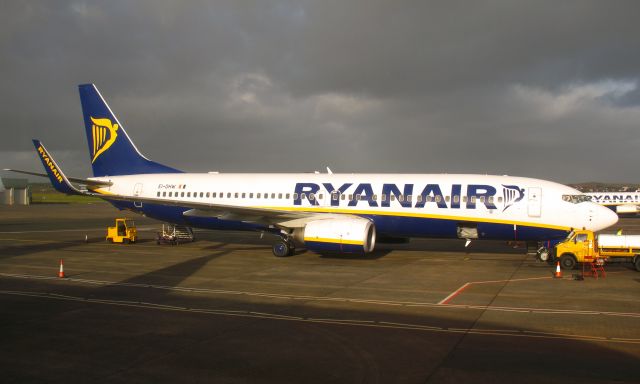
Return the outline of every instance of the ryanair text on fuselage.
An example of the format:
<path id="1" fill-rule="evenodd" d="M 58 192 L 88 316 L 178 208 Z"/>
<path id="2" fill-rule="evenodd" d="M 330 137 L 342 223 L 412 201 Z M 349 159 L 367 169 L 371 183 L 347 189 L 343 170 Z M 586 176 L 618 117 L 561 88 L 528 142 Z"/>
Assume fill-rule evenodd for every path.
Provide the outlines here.
<path id="1" fill-rule="evenodd" d="M 398 185 L 391 183 L 383 183 L 380 192 L 381 197 L 379 205 L 371 183 L 359 183 L 352 189 L 353 183 L 345 183 L 340 186 L 335 186 L 330 183 L 297 183 L 294 192 L 294 206 L 301 206 L 303 199 L 307 199 L 311 205 L 317 206 L 321 204 L 315 197 L 322 191 L 331 195 L 330 201 L 331 207 L 340 206 L 342 199 L 341 195 L 350 195 L 347 205 L 351 207 L 357 206 L 359 202 L 368 203 L 369 207 L 390 207 L 392 200 L 397 202 L 402 208 L 424 208 L 426 204 L 432 202 L 436 204 L 438 208 L 460 208 L 463 203 L 466 209 L 476 209 L 478 203 L 483 204 L 488 209 L 497 209 L 494 198 L 497 193 L 496 188 L 490 185 L 476 184 L 471 184 L 464 186 L 460 184 L 452 184 L 448 190 L 449 199 L 444 198 L 443 188 L 438 184 L 427 184 L 422 189 L 413 184 L 404 184 L 401 189 Z M 514 185 L 503 185 L 503 211 L 524 198 L 524 189 Z M 419 194 L 413 194 L 420 190 Z"/>

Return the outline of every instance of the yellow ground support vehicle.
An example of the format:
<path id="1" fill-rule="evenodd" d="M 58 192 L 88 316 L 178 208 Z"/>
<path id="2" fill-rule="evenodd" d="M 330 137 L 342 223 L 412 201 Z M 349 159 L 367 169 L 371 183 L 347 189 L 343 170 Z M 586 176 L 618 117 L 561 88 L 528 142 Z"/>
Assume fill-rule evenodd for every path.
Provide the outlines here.
<path id="1" fill-rule="evenodd" d="M 563 269 L 573 269 L 579 261 L 582 263 L 586 260 L 594 260 L 600 258 L 604 258 L 607 262 L 616 261 L 624 262 L 631 261 L 639 272 L 640 270 L 640 235 L 625 235 L 603 234 L 595 235 L 592 231 L 584 230 L 573 230 L 562 243 L 558 243 L 555 247 L 555 254 Z"/>
<path id="2" fill-rule="evenodd" d="M 107 232 L 106 241 L 114 243 L 132 243 L 136 242 L 137 238 L 137 230 L 134 221 L 129 219 L 123 218 L 116 218 L 114 227 L 108 227 Z"/>

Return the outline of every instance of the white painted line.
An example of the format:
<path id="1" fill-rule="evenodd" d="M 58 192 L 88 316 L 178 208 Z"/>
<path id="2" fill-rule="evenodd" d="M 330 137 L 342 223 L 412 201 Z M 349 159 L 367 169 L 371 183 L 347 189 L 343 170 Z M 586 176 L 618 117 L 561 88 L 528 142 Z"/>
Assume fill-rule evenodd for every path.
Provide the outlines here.
<path id="1" fill-rule="evenodd" d="M 69 301 L 85 302 L 100 305 L 110 305 L 139 308 L 160 311 L 195 313 L 223 316 L 229 316 L 266 319 L 276 321 L 290 321 L 327 324 L 343 326 L 371 327 L 385 329 L 402 329 L 425 332 L 460 333 L 488 336 L 515 337 L 545 339 L 557 339 L 577 341 L 588 341 L 608 343 L 631 344 L 640 344 L 640 339 L 634 338 L 609 338 L 598 336 L 565 334 L 557 333 L 542 333 L 530 331 L 512 331 L 468 329 L 460 328 L 445 328 L 433 327 L 417 324 L 390 323 L 361 320 L 306 318 L 257 312 L 244 312 L 217 310 L 182 308 L 153 303 L 137 303 L 113 300 L 109 301 L 95 300 L 78 297 L 59 295 L 52 295 L 45 293 L 13 291 L 6 291 L 0 290 L 0 294 Z"/>
<path id="2" fill-rule="evenodd" d="M 235 291 L 215 289 L 180 287 L 161 285 L 143 284 L 71 278 L 61 279 L 55 276 L 0 273 L 0 277 L 66 282 L 86 284 L 104 287 L 116 287 L 121 286 L 135 288 L 157 289 L 199 294 L 228 295 L 239 295 L 263 297 L 286 300 L 325 301 L 348 302 L 361 304 L 418 307 L 425 307 L 440 310 L 458 309 L 469 310 L 528 313 L 537 314 L 549 314 L 572 315 L 625 317 L 640 318 L 640 313 L 629 312 L 597 311 L 562 309 L 490 306 L 439 304 L 448 299 L 446 298 L 439 303 L 428 303 L 393 301 L 378 301 L 341 297 L 303 296 L 276 294 L 246 291 Z M 461 291 L 466 284 L 453 293 Z"/>

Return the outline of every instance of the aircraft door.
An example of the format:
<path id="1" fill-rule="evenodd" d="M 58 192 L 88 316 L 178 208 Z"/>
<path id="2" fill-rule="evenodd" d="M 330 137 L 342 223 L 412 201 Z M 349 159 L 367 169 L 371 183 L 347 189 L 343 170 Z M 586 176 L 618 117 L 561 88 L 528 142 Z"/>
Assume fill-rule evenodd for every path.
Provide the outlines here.
<path id="1" fill-rule="evenodd" d="M 541 188 L 537 187 L 530 187 L 528 190 L 528 215 L 531 217 L 541 217 Z"/>
<path id="2" fill-rule="evenodd" d="M 137 197 L 137 196 L 141 196 L 143 187 L 143 184 L 141 183 L 136 183 L 134 187 L 133 195 Z M 138 208 L 142 208 L 142 202 L 136 201 L 134 202 L 134 206 Z"/>

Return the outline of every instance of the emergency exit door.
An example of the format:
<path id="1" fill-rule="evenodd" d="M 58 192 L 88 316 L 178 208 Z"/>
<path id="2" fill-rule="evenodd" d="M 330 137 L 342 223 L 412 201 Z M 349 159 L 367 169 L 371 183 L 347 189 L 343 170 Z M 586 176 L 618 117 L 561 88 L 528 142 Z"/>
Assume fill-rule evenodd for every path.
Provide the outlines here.
<path id="1" fill-rule="evenodd" d="M 530 187 L 528 190 L 528 215 L 531 217 L 541 217 L 541 188 L 537 187 Z"/>

